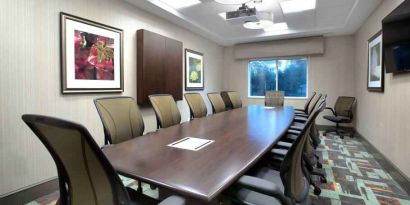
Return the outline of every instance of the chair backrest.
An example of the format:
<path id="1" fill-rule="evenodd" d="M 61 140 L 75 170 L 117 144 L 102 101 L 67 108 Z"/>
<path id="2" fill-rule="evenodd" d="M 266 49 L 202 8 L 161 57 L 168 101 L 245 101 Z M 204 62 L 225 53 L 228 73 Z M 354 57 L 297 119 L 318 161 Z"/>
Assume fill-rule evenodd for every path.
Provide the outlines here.
<path id="1" fill-rule="evenodd" d="M 356 99 L 355 97 L 343 96 L 339 96 L 337 100 L 334 109 L 337 116 L 342 116 L 347 117 L 351 119 L 353 118 L 353 108 L 356 101 Z"/>
<path id="2" fill-rule="evenodd" d="M 208 93 L 207 95 L 210 102 L 211 102 L 213 114 L 218 113 L 226 111 L 226 106 L 222 97 L 221 98 L 221 94 L 216 92 L 212 92 L 214 93 Z"/>
<path id="3" fill-rule="evenodd" d="M 175 125 L 179 124 L 181 121 L 181 116 L 178 108 L 174 99 L 172 95 L 166 94 L 159 94 L 157 95 L 150 95 L 149 98 L 154 110 L 156 115 L 158 128 L 166 128 Z"/>
<path id="4" fill-rule="evenodd" d="M 203 99 L 200 93 L 184 93 L 185 99 L 186 99 L 190 109 L 190 113 L 191 119 L 194 118 L 198 118 L 205 117 L 207 114 L 207 108 Z"/>
<path id="5" fill-rule="evenodd" d="M 285 94 L 284 91 L 266 91 L 265 96 L 265 106 L 272 107 L 279 106 L 283 106 L 284 104 L 284 98 Z"/>
<path id="6" fill-rule="evenodd" d="M 93 101 L 96 107 L 103 124 L 105 136 L 105 143 L 116 144 L 130 139 L 139 136 L 143 135 L 144 131 L 144 123 L 143 118 L 139 109 L 134 99 L 130 97 L 106 97 L 102 98 L 98 98 Z"/>
<path id="7" fill-rule="evenodd" d="M 227 109 L 233 109 L 240 108 L 242 107 L 242 103 L 241 98 L 238 92 L 234 91 L 222 91 L 221 94 L 222 99 L 223 99 Z"/>
<path id="8" fill-rule="evenodd" d="M 312 113 L 315 109 L 315 108 L 318 104 L 318 103 L 322 97 L 322 94 L 320 93 L 318 94 L 315 95 L 315 96 L 309 104 L 308 109 L 308 110 L 307 114 L 309 115 L 313 114 Z"/>
<path id="9" fill-rule="evenodd" d="M 285 195 L 293 200 L 298 203 L 301 203 L 305 201 L 309 195 L 309 189 L 310 185 L 306 175 L 307 173 L 303 164 L 303 153 L 305 146 L 305 144 L 309 137 L 308 131 L 314 122 L 319 113 L 323 111 L 326 106 L 326 101 L 322 99 L 317 109 L 309 116 L 305 126 L 302 130 L 300 135 L 297 139 L 293 144 L 287 153 L 283 161 L 280 169 L 280 173 L 281 177 L 285 190 Z"/>
<path id="10" fill-rule="evenodd" d="M 304 111 L 307 115 L 309 111 L 309 106 L 313 99 L 317 93 L 315 92 L 316 91 L 312 92 L 311 96 L 308 98 L 304 106 Z"/>
<path id="11" fill-rule="evenodd" d="M 87 204 L 110 205 L 130 205 L 130 200 L 128 194 L 119 177 L 94 140 L 86 128 L 79 124 L 59 119 L 44 116 L 34 115 L 23 115 L 22 119 L 31 129 L 37 136 L 47 149 L 53 158 L 56 164 L 58 173 L 60 188 L 60 195 L 59 204 L 68 205 L 82 205 Z"/>

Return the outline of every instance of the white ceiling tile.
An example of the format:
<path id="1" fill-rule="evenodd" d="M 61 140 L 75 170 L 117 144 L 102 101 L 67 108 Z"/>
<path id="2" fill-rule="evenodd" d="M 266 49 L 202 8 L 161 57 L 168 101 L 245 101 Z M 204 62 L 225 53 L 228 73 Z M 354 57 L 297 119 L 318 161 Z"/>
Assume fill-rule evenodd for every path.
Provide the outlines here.
<path id="1" fill-rule="evenodd" d="M 125 0 L 139 7 L 164 18 L 223 45 L 229 45 L 237 43 L 264 40 L 271 40 L 281 38 L 312 35 L 326 35 L 332 32 L 332 35 L 345 34 L 351 34 L 356 31 L 369 15 L 379 4 L 383 0 L 317 0 L 316 9 L 297 13 L 288 14 L 284 15 L 278 2 L 284 0 L 263 0 L 262 4 L 250 4 L 251 7 L 255 6 L 258 11 L 272 11 L 274 14 L 274 23 L 286 22 L 289 26 L 289 30 L 275 33 L 267 33 L 262 30 L 249 30 L 240 25 L 230 25 L 222 18 L 218 14 L 223 12 L 236 10 L 240 5 L 225 5 L 219 4 L 211 0 L 201 0 L 200 4 L 176 10 L 168 9 L 157 5 L 158 0 Z"/>

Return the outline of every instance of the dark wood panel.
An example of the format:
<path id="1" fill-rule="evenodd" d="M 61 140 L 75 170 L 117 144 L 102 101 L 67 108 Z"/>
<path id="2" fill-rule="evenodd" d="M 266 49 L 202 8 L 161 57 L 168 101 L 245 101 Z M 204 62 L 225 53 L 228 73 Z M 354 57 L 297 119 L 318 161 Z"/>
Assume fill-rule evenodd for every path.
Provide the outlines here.
<path id="1" fill-rule="evenodd" d="M 293 119 L 294 112 L 292 107 L 280 107 L 273 109 L 266 109 L 262 106 L 255 105 L 248 107 L 231 110 L 163 129 L 149 135 L 139 137 L 104 149 L 103 151 L 118 172 L 124 175 L 166 188 L 188 197 L 193 197 L 205 201 L 211 201 L 260 159 L 279 139 L 282 134 L 286 131 Z M 185 137 L 194 137 L 215 140 L 215 142 L 196 152 L 168 147 L 167 145 Z"/>
<path id="2" fill-rule="evenodd" d="M 154 94 L 171 94 L 177 100 L 182 100 L 182 51 L 183 47 L 181 42 L 166 37 L 146 30 L 138 30 L 137 33 L 137 102 L 140 104 L 149 104 L 148 96 Z"/>
<path id="3" fill-rule="evenodd" d="M 165 41 L 165 53 L 164 60 L 165 68 L 163 72 L 166 77 L 164 83 L 165 93 L 172 93 L 175 100 L 182 100 L 182 82 L 183 84 L 182 78 L 183 72 L 182 74 L 183 56 L 183 52 L 182 54 L 183 47 L 182 43 L 168 38 Z"/>

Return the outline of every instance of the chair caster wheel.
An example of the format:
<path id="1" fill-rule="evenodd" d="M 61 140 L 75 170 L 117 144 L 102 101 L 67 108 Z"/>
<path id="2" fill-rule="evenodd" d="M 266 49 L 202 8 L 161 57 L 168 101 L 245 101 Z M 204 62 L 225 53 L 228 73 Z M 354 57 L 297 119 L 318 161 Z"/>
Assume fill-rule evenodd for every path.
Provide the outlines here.
<path id="1" fill-rule="evenodd" d="M 327 183 L 327 179 L 324 177 L 320 177 L 320 182 L 326 184 Z"/>
<path id="2" fill-rule="evenodd" d="M 314 194 L 318 196 L 321 194 L 321 189 L 317 187 L 315 187 L 314 190 Z"/>
<path id="3" fill-rule="evenodd" d="M 322 164 L 318 162 L 316 165 L 318 169 L 319 167 L 319 169 L 323 168 L 323 165 Z"/>

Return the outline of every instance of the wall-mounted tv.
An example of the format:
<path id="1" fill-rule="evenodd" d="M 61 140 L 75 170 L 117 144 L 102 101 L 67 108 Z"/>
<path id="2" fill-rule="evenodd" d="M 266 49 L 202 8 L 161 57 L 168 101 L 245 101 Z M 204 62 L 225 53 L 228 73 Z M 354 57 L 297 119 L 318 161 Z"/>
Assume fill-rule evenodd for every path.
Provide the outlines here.
<path id="1" fill-rule="evenodd" d="M 383 57 L 386 68 L 386 73 L 396 73 L 410 71 L 410 0 L 406 0 L 398 7 L 394 11 L 384 18 L 382 22 L 383 42 Z"/>

